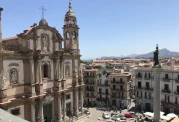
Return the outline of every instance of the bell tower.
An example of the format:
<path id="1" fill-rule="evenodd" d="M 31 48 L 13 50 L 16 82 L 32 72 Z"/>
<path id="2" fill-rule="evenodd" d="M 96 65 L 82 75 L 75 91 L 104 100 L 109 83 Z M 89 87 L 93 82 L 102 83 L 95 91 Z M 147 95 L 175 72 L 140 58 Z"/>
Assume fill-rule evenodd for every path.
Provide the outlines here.
<path id="1" fill-rule="evenodd" d="M 73 11 L 72 10 L 71 2 L 69 2 L 69 9 L 66 14 L 65 16 L 63 29 L 64 41 L 64 51 L 67 52 L 71 53 L 80 54 L 79 49 L 79 36 L 78 32 L 79 28 L 77 24 L 77 20 L 75 15 Z"/>

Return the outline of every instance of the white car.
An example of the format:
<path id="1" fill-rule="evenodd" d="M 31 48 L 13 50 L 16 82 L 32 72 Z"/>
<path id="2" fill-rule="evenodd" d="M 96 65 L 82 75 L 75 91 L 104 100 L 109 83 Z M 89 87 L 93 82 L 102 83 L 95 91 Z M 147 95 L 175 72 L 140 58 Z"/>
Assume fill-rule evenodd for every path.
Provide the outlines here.
<path id="1" fill-rule="evenodd" d="M 111 117 L 107 114 L 109 113 L 103 113 L 102 116 L 104 119 L 109 119 Z"/>
<path id="2" fill-rule="evenodd" d="M 118 115 L 114 115 L 110 118 L 115 121 L 120 121 L 121 120 L 119 116 L 118 118 Z"/>

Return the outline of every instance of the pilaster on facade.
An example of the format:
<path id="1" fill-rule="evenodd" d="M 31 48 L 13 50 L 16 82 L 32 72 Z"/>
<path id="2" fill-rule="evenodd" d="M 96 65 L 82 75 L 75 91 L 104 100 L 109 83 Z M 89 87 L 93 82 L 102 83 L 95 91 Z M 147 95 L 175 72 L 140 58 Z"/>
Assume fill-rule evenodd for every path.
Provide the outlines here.
<path id="1" fill-rule="evenodd" d="M 35 97 L 33 98 L 32 98 L 28 100 L 30 105 L 30 110 L 31 116 L 30 114 L 31 117 L 30 118 L 31 122 L 36 122 L 36 114 L 35 116 L 36 110 L 35 112 L 36 106 L 36 102 L 35 101 L 36 97 Z"/>
<path id="2" fill-rule="evenodd" d="M 64 122 L 66 122 L 66 93 L 64 91 L 62 94 L 62 99 L 63 103 L 62 101 L 63 108 L 62 112 L 63 110 L 63 118 Z"/>
<path id="3" fill-rule="evenodd" d="M 44 95 L 42 95 L 37 98 L 36 109 L 37 110 L 36 113 L 36 121 L 39 122 L 44 122 L 43 108 L 43 101 Z"/>
<path id="4" fill-rule="evenodd" d="M 84 92 L 84 88 L 82 87 L 80 87 L 80 107 L 82 115 L 83 113 L 83 104 L 84 98 L 83 100 Z"/>
<path id="5" fill-rule="evenodd" d="M 79 88 L 75 89 L 75 115 L 78 116 L 79 112 L 79 108 L 78 104 L 79 106 L 78 93 L 78 89 Z"/>
<path id="6" fill-rule="evenodd" d="M 30 78 L 31 82 L 30 80 L 30 87 L 29 85 L 30 89 L 29 87 L 30 91 L 30 94 L 28 95 L 33 96 L 37 95 L 36 94 L 35 89 L 35 78 L 34 65 L 34 60 L 32 59 L 29 60 L 30 64 L 30 71 L 31 77 Z"/>

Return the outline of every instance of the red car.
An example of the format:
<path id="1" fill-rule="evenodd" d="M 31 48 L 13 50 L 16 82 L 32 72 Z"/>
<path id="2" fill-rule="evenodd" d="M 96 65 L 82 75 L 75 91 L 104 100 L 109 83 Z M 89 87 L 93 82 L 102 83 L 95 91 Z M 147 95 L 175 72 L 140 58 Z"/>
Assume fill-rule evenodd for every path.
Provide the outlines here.
<path id="1" fill-rule="evenodd" d="M 127 112 L 123 115 L 127 118 L 134 118 L 134 114 L 129 112 Z"/>

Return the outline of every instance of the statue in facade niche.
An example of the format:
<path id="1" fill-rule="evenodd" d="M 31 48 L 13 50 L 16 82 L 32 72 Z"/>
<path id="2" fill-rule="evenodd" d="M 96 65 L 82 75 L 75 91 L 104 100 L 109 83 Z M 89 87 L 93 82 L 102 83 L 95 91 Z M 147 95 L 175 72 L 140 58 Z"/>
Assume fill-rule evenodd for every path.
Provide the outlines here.
<path id="1" fill-rule="evenodd" d="M 13 68 L 10 72 L 10 77 L 11 79 L 10 80 L 12 84 L 16 84 L 18 80 L 17 77 L 17 71 L 14 69 Z"/>
<path id="2" fill-rule="evenodd" d="M 77 68 L 75 67 L 73 71 L 74 78 L 77 78 L 78 74 L 77 73 Z"/>
<path id="3" fill-rule="evenodd" d="M 158 54 L 159 56 L 158 46 L 157 44 L 156 49 L 154 52 L 154 56 L 153 58 L 154 64 L 154 66 L 159 65 Z"/>
<path id="4" fill-rule="evenodd" d="M 42 49 L 43 51 L 47 51 L 48 49 L 48 35 L 44 34 L 42 36 Z"/>
<path id="5" fill-rule="evenodd" d="M 66 76 L 69 76 L 70 69 L 69 65 L 66 65 L 65 68 L 65 72 Z"/>

